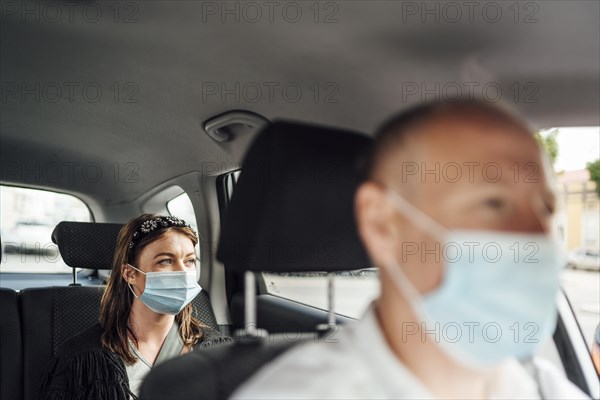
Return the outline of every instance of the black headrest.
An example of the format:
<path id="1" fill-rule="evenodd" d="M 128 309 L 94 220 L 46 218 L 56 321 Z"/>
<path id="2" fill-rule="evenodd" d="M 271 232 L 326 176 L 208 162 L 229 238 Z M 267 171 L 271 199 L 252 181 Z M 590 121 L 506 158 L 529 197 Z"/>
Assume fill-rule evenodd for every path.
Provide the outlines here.
<path id="1" fill-rule="evenodd" d="M 370 263 L 358 237 L 354 215 L 354 194 L 361 180 L 357 165 L 360 156 L 371 144 L 371 138 L 353 132 L 296 123 L 279 121 L 267 126 L 256 138 L 243 160 L 241 173 L 237 182 L 223 223 L 217 255 L 227 269 L 241 271 L 336 271 L 368 268 Z"/>
<path id="2" fill-rule="evenodd" d="M 110 223 L 96 223 L 74 222 L 62 221 L 55 228 L 52 234 L 52 241 L 57 245 L 62 258 L 67 265 L 73 268 L 101 269 L 102 270 L 111 269 L 119 231 L 123 225 Z"/>

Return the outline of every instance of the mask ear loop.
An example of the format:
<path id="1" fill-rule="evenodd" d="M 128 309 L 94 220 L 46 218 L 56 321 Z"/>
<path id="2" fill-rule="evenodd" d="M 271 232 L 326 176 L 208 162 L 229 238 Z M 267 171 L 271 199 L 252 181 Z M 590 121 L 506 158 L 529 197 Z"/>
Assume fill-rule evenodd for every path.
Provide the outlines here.
<path id="1" fill-rule="evenodd" d="M 429 317 L 424 309 L 422 304 L 425 296 L 420 292 L 410 280 L 400 264 L 397 261 L 392 264 L 385 265 L 389 276 L 392 280 L 393 285 L 399 293 L 405 297 L 411 310 L 413 311 L 415 318 L 419 321 L 426 331 L 431 329 L 436 322 Z M 420 227 L 434 238 L 441 240 L 448 234 L 448 229 L 446 228 L 391 189 L 389 189 L 390 197 L 400 212 L 416 226 Z M 435 341 L 436 346 L 450 358 L 455 357 L 450 350 L 443 346 L 441 346 L 439 342 Z"/>
<path id="2" fill-rule="evenodd" d="M 401 196 L 391 189 L 388 189 L 388 194 L 391 200 L 396 207 L 413 225 L 421 227 L 434 238 L 440 240 L 448 230 L 428 215 L 413 205 Z M 409 303 L 416 314 L 417 317 L 424 321 L 426 320 L 425 315 L 418 307 L 423 296 L 419 291 L 412 283 L 398 262 L 388 265 L 384 265 L 397 290 L 406 296 Z"/>
<path id="3" fill-rule="evenodd" d="M 388 195 L 396 207 L 406 218 L 410 220 L 412 224 L 423 229 L 435 239 L 442 240 L 448 230 L 438 222 L 424 212 L 419 209 L 397 193 L 393 189 L 388 189 Z"/>
<path id="4" fill-rule="evenodd" d="M 136 299 L 140 297 L 139 296 L 135 294 L 135 293 L 130 283 L 128 281 L 127 284 L 129 288 L 133 295 Z M 146 275 L 146 273 L 136 268 L 130 264 L 127 263 L 126 265 L 129 267 L 130 267 L 145 275 Z"/>
<path id="5" fill-rule="evenodd" d="M 396 288 L 401 294 L 406 296 L 406 299 L 413 309 L 417 313 L 420 318 L 422 317 L 421 313 L 416 309 L 422 298 L 422 294 L 418 290 L 412 283 L 402 268 L 398 263 L 382 265 L 387 271 L 388 275 L 392 280 Z"/>

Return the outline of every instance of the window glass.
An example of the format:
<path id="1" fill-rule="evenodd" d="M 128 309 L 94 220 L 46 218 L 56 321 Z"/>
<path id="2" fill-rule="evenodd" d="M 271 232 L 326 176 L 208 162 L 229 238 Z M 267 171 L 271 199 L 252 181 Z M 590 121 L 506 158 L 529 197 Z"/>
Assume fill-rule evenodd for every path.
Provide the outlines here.
<path id="1" fill-rule="evenodd" d="M 379 294 L 379 277 L 377 269 L 365 269 L 365 270 L 334 273 L 334 311 L 338 314 L 353 318 L 359 318 L 364 312 L 368 306 Z M 270 273 L 263 274 L 268 293 L 321 309 L 327 310 L 328 304 L 327 292 L 328 280 L 325 273 L 313 274 L 302 273 L 294 274 L 286 273 L 282 274 Z"/>
<path id="2" fill-rule="evenodd" d="M 563 274 L 562 285 L 570 301 L 587 343 L 591 347 L 594 340 L 594 332 L 600 321 L 600 259 L 598 255 L 600 248 L 599 236 L 600 222 L 600 197 L 596 179 L 600 178 L 600 127 L 579 127 L 577 128 L 559 128 L 541 132 L 542 136 L 549 137 L 555 132 L 554 144 L 557 150 L 557 156 L 553 163 L 557 178 L 558 205 L 556 223 L 563 247 L 568 257 L 568 265 Z"/>
<path id="3" fill-rule="evenodd" d="M 182 219 L 187 223 L 198 233 L 197 223 L 192 203 L 187 193 L 182 193 L 182 194 L 174 198 L 167 203 L 167 208 L 170 215 L 175 216 Z"/>
<path id="4" fill-rule="evenodd" d="M 0 265 L 0 273 L 68 273 L 72 272 L 71 268 L 65 265 L 59 253 L 56 245 L 52 243 L 51 236 L 53 230 L 58 223 L 66 220 L 71 221 L 88 222 L 92 219 L 89 210 L 83 202 L 74 196 L 41 190 L 6 186 L 0 186 L 1 217 L 0 228 L 0 236 L 2 243 L 2 259 Z"/>

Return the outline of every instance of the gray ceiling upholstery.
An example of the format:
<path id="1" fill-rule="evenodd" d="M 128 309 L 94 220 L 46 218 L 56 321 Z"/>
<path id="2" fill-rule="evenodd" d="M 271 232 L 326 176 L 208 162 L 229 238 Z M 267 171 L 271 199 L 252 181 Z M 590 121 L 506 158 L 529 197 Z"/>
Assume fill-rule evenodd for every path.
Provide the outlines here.
<path id="1" fill-rule="evenodd" d="M 270 119 L 289 118 L 370 132 L 388 115 L 423 98 L 407 91 L 421 85 L 452 96 L 451 84 L 464 86 L 464 82 L 494 83 L 503 89 L 502 100 L 520 110 L 534 126 L 599 125 L 600 61 L 599 1 L 566 2 L 562 1 L 537 2 L 537 9 L 521 9 L 516 23 L 509 7 L 512 2 L 499 2 L 503 15 L 496 24 L 485 20 L 478 2 L 471 22 L 466 14 L 455 24 L 442 14 L 438 23 L 431 16 L 411 15 L 405 3 L 389 1 L 352 1 L 330 2 L 332 9 L 321 4 L 317 23 L 308 2 L 295 2 L 304 14 L 296 24 L 285 20 L 281 6 L 274 9 L 271 23 L 265 7 L 260 21 L 252 23 L 252 9 L 241 10 L 239 23 L 233 15 L 210 14 L 207 4 L 223 8 L 222 3 L 194 1 L 134 1 L 131 9 L 122 7 L 115 23 L 114 2 L 95 2 L 104 14 L 95 24 L 82 19 L 82 6 L 75 8 L 72 22 L 65 8 L 58 22 L 3 8 L 1 35 L 1 134 L 2 182 L 54 187 L 61 190 L 83 193 L 105 204 L 116 204 L 133 200 L 156 185 L 175 176 L 196 170 L 214 173 L 237 166 L 251 138 L 241 137 L 219 146 L 202 132 L 203 121 L 226 110 L 243 109 L 256 112 Z M 232 94 L 206 91 L 223 85 L 233 88 L 240 84 L 239 99 Z M 41 97 L 17 91 L 40 84 Z M 56 84 L 62 89 L 62 98 L 53 101 Z M 293 101 L 295 87 L 303 89 L 301 99 Z M 337 22 L 324 23 L 323 18 L 332 13 Z M 103 91 L 100 99 L 93 102 L 97 86 Z M 532 11 L 537 22 L 523 23 Z M 242 7 L 244 2 L 229 2 L 229 7 Z M 269 94 L 269 85 L 276 85 L 272 98 Z M 255 87 L 261 87 L 262 95 L 257 98 Z M 123 23 L 128 14 L 135 22 Z M 68 86 L 74 87 L 71 103 Z M 288 86 L 288 98 L 281 90 Z M 137 102 L 124 102 L 126 96 Z M 88 99 L 82 92 L 87 87 Z"/>

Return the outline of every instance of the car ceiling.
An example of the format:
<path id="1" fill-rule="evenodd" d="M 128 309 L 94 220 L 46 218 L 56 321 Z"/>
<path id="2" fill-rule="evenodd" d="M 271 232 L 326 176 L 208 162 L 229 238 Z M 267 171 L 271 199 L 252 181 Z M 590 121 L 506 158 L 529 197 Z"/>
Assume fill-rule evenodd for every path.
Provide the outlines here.
<path id="1" fill-rule="evenodd" d="M 371 132 L 385 117 L 424 98 L 425 92 L 409 93 L 414 87 L 428 88 L 443 97 L 448 84 L 465 86 L 464 82 L 493 83 L 503 89 L 501 100 L 521 112 L 534 127 L 599 125 L 600 62 L 599 1 L 570 2 L 554 1 L 534 3 L 535 9 L 522 9 L 516 24 L 507 4 L 500 2 L 504 15 L 496 24 L 485 20 L 479 4 L 472 17 L 453 22 L 449 10 L 436 21 L 433 15 L 412 14 L 405 2 L 351 1 L 320 3 L 319 22 L 314 22 L 308 2 L 295 2 L 304 14 L 298 23 L 287 22 L 280 11 L 286 2 L 278 2 L 271 23 L 264 14 L 256 23 L 251 9 L 241 10 L 239 23 L 233 15 L 209 14 L 224 3 L 193 1 L 140 1 L 121 4 L 119 22 L 114 22 L 113 2 L 97 2 L 104 15 L 94 24 L 83 19 L 81 8 L 76 8 L 72 22 L 65 13 L 55 22 L 6 8 L 3 1 L 1 36 L 1 77 L 2 81 L 1 130 L 2 183 L 36 185 L 89 196 L 104 205 L 127 203 L 173 177 L 195 170 L 215 174 L 237 167 L 252 135 L 246 133 L 225 144 L 217 144 L 202 131 L 203 121 L 229 110 L 250 110 L 271 119 L 288 118 Z M 60 84 L 64 96 L 53 103 L 50 97 L 14 94 L 9 91 L 38 85 Z M 302 97 L 296 102 L 276 88 L 272 98 L 267 93 L 268 81 L 280 88 L 290 84 L 302 88 Z M 238 82 L 241 96 L 212 94 L 206 90 L 222 84 L 231 89 Z M 102 90 L 100 101 L 85 100 L 82 87 L 91 83 Z M 72 103 L 64 90 L 69 81 L 75 84 Z M 262 95 L 256 99 L 255 85 L 261 86 Z M 119 90 L 119 101 L 114 101 L 115 82 Z M 233 10 L 245 3 L 227 2 Z M 122 97 L 127 95 L 138 102 L 126 103 Z M 533 12 L 535 21 L 523 22 Z M 129 14 L 134 22 L 121 21 Z M 334 18 L 329 24 L 322 21 L 328 16 Z"/>

